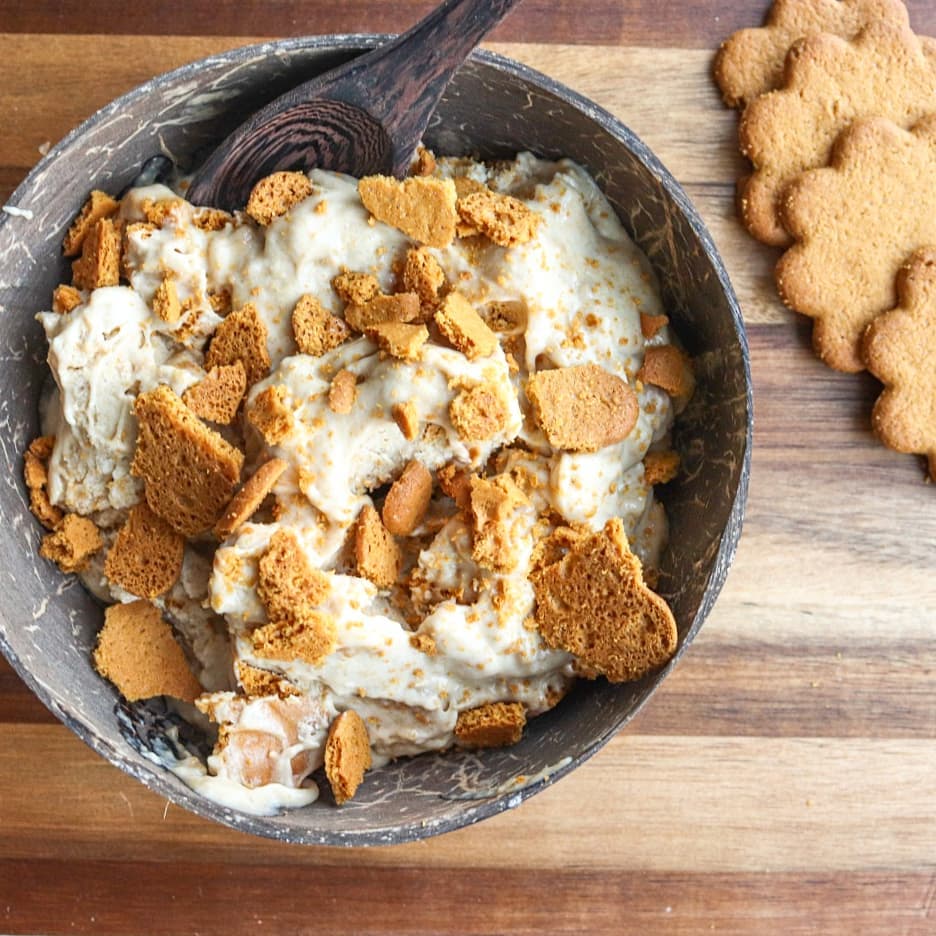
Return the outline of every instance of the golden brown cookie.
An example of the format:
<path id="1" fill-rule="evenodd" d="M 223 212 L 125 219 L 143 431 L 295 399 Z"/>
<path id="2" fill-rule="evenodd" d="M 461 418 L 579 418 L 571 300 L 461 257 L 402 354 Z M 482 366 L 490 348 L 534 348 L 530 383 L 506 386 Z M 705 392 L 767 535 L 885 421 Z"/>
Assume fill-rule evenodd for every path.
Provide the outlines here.
<path id="1" fill-rule="evenodd" d="M 240 360 L 244 368 L 248 389 L 268 374 L 271 362 L 267 348 L 267 328 L 253 304 L 248 303 L 225 318 L 215 331 L 205 357 L 205 369 L 209 371 L 217 366 L 231 365 Z"/>
<path id="2" fill-rule="evenodd" d="M 754 172 L 743 182 L 738 197 L 743 222 L 753 236 L 770 245 L 787 246 L 791 240 L 780 219 L 781 198 L 787 185 L 802 171 L 826 165 L 837 135 L 858 117 L 887 117 L 906 129 L 936 109 L 936 44 L 925 46 L 906 25 L 876 22 L 849 42 L 829 34 L 816 34 L 798 42 L 788 57 L 784 87 L 751 101 L 744 112 L 739 129 L 740 150 L 754 165 Z"/>
<path id="3" fill-rule="evenodd" d="M 54 448 L 55 436 L 43 436 L 34 439 L 24 454 L 24 479 L 30 496 L 30 509 L 43 526 L 50 530 L 56 530 L 61 524 L 64 516 L 63 511 L 51 504 L 48 494 L 48 473 L 47 464 Z"/>
<path id="4" fill-rule="evenodd" d="M 41 542 L 39 553 L 42 557 L 55 562 L 64 573 L 80 572 L 86 567 L 92 556 L 102 548 L 103 542 L 97 527 L 90 519 L 74 514 L 66 514 L 56 530 L 46 535 Z"/>
<path id="5" fill-rule="evenodd" d="M 151 511 L 146 503 L 142 502 L 131 509 L 106 557 L 104 571 L 108 580 L 131 594 L 141 598 L 152 599 L 168 591 L 179 579 L 183 566 L 184 540 L 168 523 Z"/>
<path id="6" fill-rule="evenodd" d="M 498 346 L 498 340 L 495 334 L 463 295 L 455 291 L 449 293 L 434 316 L 434 320 L 440 331 L 453 347 L 470 359 L 489 356 L 494 353 Z"/>
<path id="7" fill-rule="evenodd" d="M 392 534 L 387 530 L 375 508 L 368 504 L 361 511 L 355 524 L 353 534 L 353 548 L 356 573 L 360 576 L 369 580 L 383 590 L 392 587 L 399 577 L 402 565 L 402 553 Z"/>
<path id="8" fill-rule="evenodd" d="M 287 618 L 279 618 L 256 628 L 250 635 L 253 653 L 259 658 L 287 662 L 300 660 L 317 666 L 334 649 L 336 642 L 336 628 L 334 618 L 327 612 L 305 609 L 300 613 L 295 613 Z"/>
<path id="9" fill-rule="evenodd" d="M 300 353 L 316 356 L 322 356 L 340 345 L 349 338 L 351 333 L 347 324 L 341 319 L 331 314 L 314 296 L 308 294 L 301 296 L 292 313 L 292 325 L 294 337 Z"/>
<path id="10" fill-rule="evenodd" d="M 532 407 L 533 419 L 542 428 L 552 448 L 582 452 L 593 452 L 626 438 L 634 428 L 639 414 L 639 406 L 635 392 L 623 379 L 594 364 L 540 371 L 532 376 L 526 386 L 526 393 Z"/>
<path id="11" fill-rule="evenodd" d="M 268 445 L 276 445 L 283 441 L 292 431 L 294 422 L 292 411 L 285 402 L 285 388 L 280 385 L 273 385 L 266 388 L 258 393 L 247 410 L 247 419 L 260 433 Z"/>
<path id="12" fill-rule="evenodd" d="M 472 557 L 481 567 L 496 573 L 504 573 L 512 570 L 516 562 L 516 555 L 511 543 L 513 512 L 529 502 L 519 487 L 507 473 L 488 479 L 471 477 L 469 499 L 471 526 L 473 538 Z"/>
<path id="13" fill-rule="evenodd" d="M 178 321 L 182 312 L 182 307 L 174 280 L 165 276 L 153 296 L 153 311 L 159 318 L 168 323 L 172 324 Z"/>
<path id="14" fill-rule="evenodd" d="M 225 505 L 229 502 L 240 479 L 244 455 L 198 419 L 169 387 L 162 385 L 153 390 L 139 395 L 134 406 L 139 425 L 137 442 L 131 472 L 145 481 L 145 498 L 152 510 L 183 536 L 190 537 L 211 529 Z"/>
<path id="15" fill-rule="evenodd" d="M 673 480 L 678 474 L 680 463 L 680 456 L 675 450 L 647 452 L 643 461 L 644 467 L 644 480 L 646 485 L 651 486 L 659 484 L 665 484 Z"/>
<path id="16" fill-rule="evenodd" d="M 498 387 L 493 384 L 480 384 L 469 389 L 462 389 L 451 403 L 449 409 L 449 416 L 453 425 L 461 438 L 466 442 L 484 441 L 492 438 L 505 428 L 509 419 L 509 412 L 507 403 L 503 398 Z"/>
<path id="17" fill-rule="evenodd" d="M 399 477 L 395 480 L 387 494 L 382 511 L 382 519 L 386 528 L 391 534 L 406 536 L 410 535 L 423 519 L 431 499 L 433 484 L 432 475 L 420 461 L 413 460 L 407 464 Z"/>
<path id="18" fill-rule="evenodd" d="M 691 361 L 682 350 L 673 345 L 662 345 L 646 348 L 643 362 L 636 376 L 637 380 L 645 384 L 649 384 L 662 388 L 674 398 L 687 399 L 693 394 L 695 382 Z"/>
<path id="19" fill-rule="evenodd" d="M 280 529 L 273 534 L 266 550 L 260 558 L 258 564 L 257 593 L 270 619 L 291 618 L 304 609 L 313 609 L 325 599 L 331 588 L 328 576 L 310 565 L 293 532 Z"/>
<path id="20" fill-rule="evenodd" d="M 417 407 L 410 401 L 394 404 L 391 411 L 393 420 L 407 440 L 412 441 L 417 437 L 419 430 L 419 421 Z"/>
<path id="21" fill-rule="evenodd" d="M 572 653 L 586 672 L 603 674 L 612 682 L 635 680 L 665 664 L 676 650 L 677 632 L 674 617 L 665 600 L 645 586 L 640 560 L 630 551 L 621 519 L 609 520 L 601 532 L 571 538 L 566 554 L 533 570 L 530 577 L 536 597 L 534 617 L 537 628 L 549 646 Z"/>
<path id="22" fill-rule="evenodd" d="M 832 368 L 849 372 L 862 371 L 861 341 L 865 328 L 877 315 L 897 305 L 895 282 L 900 267 L 914 250 L 936 241 L 936 120 L 931 115 L 909 132 L 880 117 L 858 121 L 840 135 L 833 150 L 830 166 L 802 174 L 788 187 L 783 208 L 783 222 L 797 242 L 777 263 L 776 278 L 781 297 L 792 308 L 815 319 L 812 341 L 817 354 Z"/>
<path id="23" fill-rule="evenodd" d="M 286 462 L 278 458 L 272 458 L 259 467 L 244 484 L 228 505 L 214 529 L 217 538 L 223 540 L 233 533 L 255 513 L 287 467 Z"/>
<path id="24" fill-rule="evenodd" d="M 520 741 L 526 721 L 525 707 L 520 703 L 495 702 L 459 712 L 454 732 L 459 745 L 466 748 L 490 748 L 508 746 Z"/>
<path id="25" fill-rule="evenodd" d="M 249 698 L 273 697 L 283 698 L 302 695 L 301 691 L 283 677 L 276 673 L 250 665 L 242 660 L 236 660 L 235 665 L 235 671 L 238 683 Z"/>
<path id="26" fill-rule="evenodd" d="M 230 424 L 237 412 L 246 390 L 246 374 L 242 361 L 238 360 L 232 364 L 213 367 L 202 381 L 183 392 L 182 401 L 199 418 L 225 425 Z"/>
<path id="27" fill-rule="evenodd" d="M 63 252 L 66 257 L 78 255 L 81 251 L 84 240 L 97 222 L 103 219 L 112 217 L 117 211 L 120 203 L 103 191 L 93 190 L 85 204 L 70 226 L 63 243 Z"/>
<path id="28" fill-rule="evenodd" d="M 499 194 L 485 188 L 459 198 L 457 204 L 458 215 L 463 223 L 478 231 L 500 246 L 511 247 L 528 242 L 534 238 L 541 219 L 539 214 L 522 201 L 512 196 Z"/>
<path id="29" fill-rule="evenodd" d="M 339 297 L 347 304 L 363 304 L 372 299 L 380 293 L 380 287 L 376 278 L 371 274 L 350 271 L 346 270 L 333 278 L 332 285 Z"/>
<path id="30" fill-rule="evenodd" d="M 401 360 L 414 361 L 421 357 L 422 349 L 429 337 L 427 326 L 420 324 L 407 324 L 399 322 L 385 322 L 369 327 L 366 333 L 368 337 L 375 341 L 381 350 Z"/>
<path id="31" fill-rule="evenodd" d="M 73 286 L 66 284 L 61 284 L 53 291 L 52 307 L 52 311 L 61 314 L 67 314 L 83 302 L 82 293 Z"/>
<path id="32" fill-rule="evenodd" d="M 98 643 L 93 655 L 93 662 L 98 672 L 113 683 L 125 698 L 131 702 L 161 695 L 192 701 L 202 692 L 202 687 L 191 671 L 183 651 L 174 638 L 172 628 L 161 616 L 159 610 L 149 602 L 140 600 L 129 604 L 116 604 L 105 609 L 105 623 L 98 636 Z"/>
<path id="33" fill-rule="evenodd" d="M 871 23 L 883 21 L 907 27 L 909 21 L 906 9 L 900 0 L 776 0 L 769 13 L 764 27 L 738 30 L 722 44 L 715 61 L 714 75 L 728 107 L 739 107 L 782 84 L 787 53 L 797 40 L 818 33 L 827 33 L 847 39 L 852 38 Z"/>
<path id="34" fill-rule="evenodd" d="M 899 452 L 917 453 L 927 456 L 931 480 L 936 481 L 936 246 L 919 249 L 900 270 L 897 279 L 898 305 L 874 319 L 868 327 L 863 339 L 863 356 L 868 368 L 885 386 L 873 409 L 872 424 L 877 435 L 887 446 Z"/>
<path id="35" fill-rule="evenodd" d="M 418 243 L 439 248 L 447 247 L 454 238 L 457 219 L 455 186 L 451 180 L 431 177 L 412 177 L 401 181 L 385 176 L 370 176 L 359 180 L 358 189 L 363 205 L 377 220 L 396 228 Z"/>
<path id="36" fill-rule="evenodd" d="M 308 177 L 302 172 L 276 172 L 258 181 L 251 192 L 245 210 L 259 225 L 267 225 L 313 193 L 313 186 Z"/>
<path id="37" fill-rule="evenodd" d="M 339 806 L 354 797 L 366 771 L 372 764 L 369 738 L 365 722 L 355 711 L 349 709 L 339 715 L 330 727 L 324 753 L 325 772 L 336 802 Z"/>
<path id="38" fill-rule="evenodd" d="M 340 415 L 345 415 L 351 412 L 357 397 L 357 379 L 354 373 L 346 369 L 342 369 L 337 372 L 332 380 L 328 394 L 328 404 L 331 411 Z"/>
<path id="39" fill-rule="evenodd" d="M 400 293 L 391 295 L 376 295 L 362 302 L 349 303 L 344 311 L 346 323 L 355 331 L 364 332 L 378 325 L 394 322 L 399 323 L 408 323 L 416 321 L 420 316 L 420 299 L 415 293 Z"/>
<path id="40" fill-rule="evenodd" d="M 412 248 L 407 252 L 401 277 L 402 291 L 414 293 L 419 297 L 421 308 L 420 318 L 428 321 L 439 304 L 440 298 L 439 294 L 446 281 L 444 272 L 439 263 L 427 247 Z"/>
<path id="41" fill-rule="evenodd" d="M 101 287 L 119 285 L 120 239 L 114 221 L 108 217 L 94 222 L 82 241 L 81 256 L 72 263 L 73 287 L 82 290 L 91 290 Z"/>

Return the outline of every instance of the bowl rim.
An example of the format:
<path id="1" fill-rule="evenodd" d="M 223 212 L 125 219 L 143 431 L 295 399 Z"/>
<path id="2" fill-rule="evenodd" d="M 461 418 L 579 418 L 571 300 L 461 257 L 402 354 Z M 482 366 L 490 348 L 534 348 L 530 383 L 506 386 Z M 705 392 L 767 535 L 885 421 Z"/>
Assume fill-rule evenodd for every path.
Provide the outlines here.
<path id="1" fill-rule="evenodd" d="M 0 650 L 26 685 L 53 714 L 95 752 L 157 794 L 196 815 L 242 832 L 295 844 L 341 846 L 399 845 L 463 828 L 516 807 L 590 759 L 636 716 L 653 693 L 648 693 L 617 723 L 576 756 L 562 759 L 553 769 L 517 790 L 492 792 L 454 815 L 437 821 L 409 821 L 391 829 L 325 831 L 291 828 L 270 823 L 268 817 L 232 811 L 195 792 L 154 760 L 150 766 L 136 763 L 95 732 L 93 725 L 65 710 L 46 687 L 32 676 L 0 630 Z M 469 59 L 538 86 L 576 109 L 626 146 L 653 176 L 690 223 L 726 299 L 741 352 L 744 374 L 746 423 L 743 458 L 727 524 L 722 532 L 706 588 L 706 603 L 699 610 L 672 659 L 653 677 L 662 682 L 685 652 L 720 593 L 738 546 L 748 492 L 754 424 L 753 393 L 747 337 L 741 309 L 722 259 L 703 220 L 682 187 L 654 153 L 619 118 L 573 89 L 537 70 L 492 50 L 477 48 Z M 15 209 L 34 181 L 75 140 L 116 111 L 170 83 L 195 76 L 205 68 L 309 50 L 363 52 L 396 37 L 390 34 L 364 33 L 342 33 L 271 40 L 214 53 L 152 77 L 109 102 L 72 129 L 39 160 L 4 204 Z M 0 227 L 13 220 L 7 212 L 0 212 Z"/>

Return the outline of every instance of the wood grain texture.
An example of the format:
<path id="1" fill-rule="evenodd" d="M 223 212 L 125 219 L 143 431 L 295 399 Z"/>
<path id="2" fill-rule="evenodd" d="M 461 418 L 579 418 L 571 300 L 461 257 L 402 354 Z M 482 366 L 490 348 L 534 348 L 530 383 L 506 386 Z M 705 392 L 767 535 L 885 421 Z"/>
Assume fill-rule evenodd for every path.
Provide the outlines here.
<path id="1" fill-rule="evenodd" d="M 606 933 L 931 934 L 936 926 L 936 509 L 919 460 L 884 450 L 871 436 L 868 412 L 878 389 L 871 377 L 831 373 L 809 351 L 809 323 L 780 306 L 770 276 L 777 253 L 749 240 L 733 216 L 733 179 L 743 166 L 734 149 L 735 115 L 722 109 L 709 77 L 713 47 L 731 28 L 760 21 L 766 4 L 756 0 L 678 4 L 526 2 L 497 35 L 526 42 L 492 46 L 562 80 L 624 118 L 686 186 L 723 254 L 748 322 L 757 409 L 750 503 L 738 555 L 720 600 L 690 652 L 630 728 L 582 768 L 516 810 L 442 838 L 391 849 L 356 851 L 292 847 L 240 835 L 180 811 L 98 758 L 38 704 L 6 664 L 0 661 L 0 931 L 10 933 Z M 125 7 L 0 1 L 0 200 L 6 197 L 39 157 L 39 148 L 139 81 L 197 57 L 273 34 L 395 28 L 426 11 L 423 2 L 266 3 L 191 2 L 135 9 L 134 29 L 158 33 L 170 23 L 175 36 L 126 35 Z M 936 6 L 926 0 L 909 4 L 917 28 L 936 34 Z"/>

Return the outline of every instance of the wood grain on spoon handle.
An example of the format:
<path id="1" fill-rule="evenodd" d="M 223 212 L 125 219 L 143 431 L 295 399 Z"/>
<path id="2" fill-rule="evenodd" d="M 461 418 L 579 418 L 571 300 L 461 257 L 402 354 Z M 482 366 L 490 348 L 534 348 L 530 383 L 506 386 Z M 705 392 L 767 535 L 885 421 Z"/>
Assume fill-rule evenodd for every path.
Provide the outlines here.
<path id="1" fill-rule="evenodd" d="M 404 35 L 319 77 L 296 86 L 257 112 L 220 145 L 197 173 L 187 195 L 192 202 L 232 209 L 244 206 L 252 186 L 263 176 L 279 170 L 325 168 L 360 176 L 372 173 L 404 175 L 441 95 L 455 71 L 484 37 L 520 0 L 448 0 Z"/>

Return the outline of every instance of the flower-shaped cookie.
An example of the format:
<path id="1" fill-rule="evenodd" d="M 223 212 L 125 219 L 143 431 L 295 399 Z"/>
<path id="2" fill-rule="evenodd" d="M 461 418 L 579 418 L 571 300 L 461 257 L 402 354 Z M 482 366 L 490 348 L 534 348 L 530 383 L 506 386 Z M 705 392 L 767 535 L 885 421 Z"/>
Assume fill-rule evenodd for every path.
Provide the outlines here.
<path id="1" fill-rule="evenodd" d="M 829 166 L 801 174 L 787 189 L 783 205 L 783 223 L 798 243 L 782 256 L 775 270 L 780 297 L 792 308 L 815 319 L 813 342 L 817 354 L 832 368 L 850 372 L 862 371 L 861 341 L 864 330 L 877 315 L 896 306 L 895 277 L 907 257 L 920 246 L 936 243 L 936 114 L 921 121 L 912 131 L 903 130 L 886 119 L 874 118 L 856 122 L 838 137 Z"/>
<path id="2" fill-rule="evenodd" d="M 771 9 L 764 27 L 738 30 L 724 42 L 715 61 L 714 74 L 727 105 L 731 107 L 743 106 L 759 95 L 780 86 L 783 78 L 784 63 L 788 50 L 799 38 L 823 32 L 851 39 L 870 23 L 882 20 L 905 26 L 909 23 L 906 7 L 898 0 L 777 0 Z"/>
<path id="3" fill-rule="evenodd" d="M 875 432 L 887 446 L 901 452 L 919 453 L 927 456 L 931 478 L 936 481 L 936 246 L 918 250 L 901 269 L 897 279 L 899 304 L 873 321 L 865 333 L 863 350 L 868 369 L 886 386 L 873 408 L 872 421 Z"/>
<path id="4" fill-rule="evenodd" d="M 850 42 L 829 34 L 815 34 L 797 43 L 787 57 L 784 88 L 756 98 L 744 111 L 739 130 L 740 151 L 754 164 L 755 171 L 741 186 L 739 205 L 744 224 L 753 236 L 769 245 L 786 246 L 791 241 L 779 218 L 780 199 L 787 184 L 802 171 L 826 165 L 836 137 L 856 118 L 882 116 L 907 129 L 936 109 L 936 43 L 921 41 L 908 26 L 876 21 Z"/>

